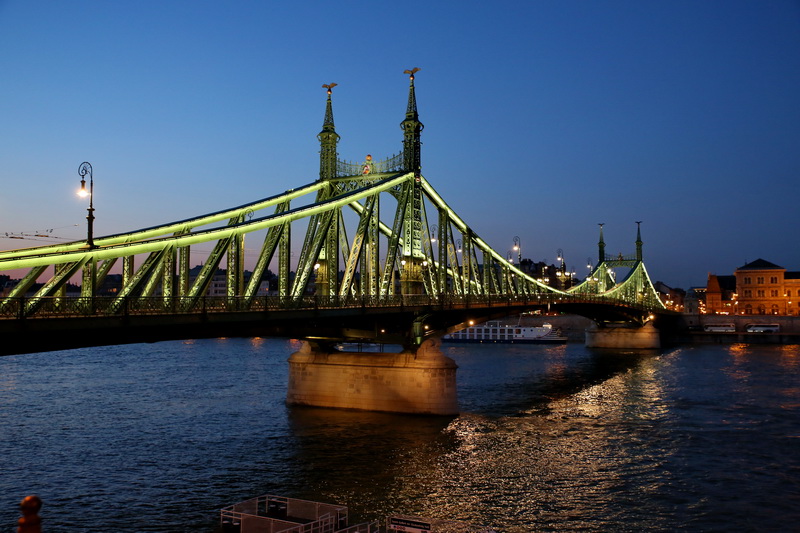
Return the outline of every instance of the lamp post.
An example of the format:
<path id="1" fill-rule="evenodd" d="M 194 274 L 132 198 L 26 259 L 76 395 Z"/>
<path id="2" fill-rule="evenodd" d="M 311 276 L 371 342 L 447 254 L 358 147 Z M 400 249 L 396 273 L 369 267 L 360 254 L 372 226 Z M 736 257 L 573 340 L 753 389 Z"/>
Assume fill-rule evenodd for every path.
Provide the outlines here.
<path id="1" fill-rule="evenodd" d="M 87 243 L 89 249 L 94 248 L 93 235 L 93 223 L 94 219 L 93 210 L 93 175 L 91 163 L 83 162 L 79 167 L 78 172 L 81 179 L 81 187 L 77 194 L 82 198 L 89 197 L 89 203 L 87 219 L 88 223 L 88 230 Z M 86 179 L 84 178 L 88 175 L 89 181 L 89 191 L 86 190 Z"/>
<path id="2" fill-rule="evenodd" d="M 519 237 L 515 236 L 513 239 L 513 250 L 517 252 L 517 261 L 518 265 L 521 265 L 521 241 Z"/>

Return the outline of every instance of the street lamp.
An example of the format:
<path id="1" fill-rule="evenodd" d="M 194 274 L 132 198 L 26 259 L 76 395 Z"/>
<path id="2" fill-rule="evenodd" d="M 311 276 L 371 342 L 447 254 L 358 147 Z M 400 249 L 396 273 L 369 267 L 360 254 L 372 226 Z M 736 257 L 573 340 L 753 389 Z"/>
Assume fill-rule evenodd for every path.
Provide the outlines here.
<path id="1" fill-rule="evenodd" d="M 517 236 L 516 235 L 513 239 L 513 250 L 517 252 L 517 260 L 518 264 L 521 264 L 521 241 L 519 237 Z"/>
<path id="2" fill-rule="evenodd" d="M 436 234 L 437 236 L 439 227 L 435 224 L 430 227 L 430 242 L 434 244 L 437 240 Z"/>
<path id="3" fill-rule="evenodd" d="M 77 194 L 82 198 L 89 197 L 89 203 L 87 219 L 88 223 L 88 229 L 87 244 L 90 249 L 94 248 L 93 235 L 93 223 L 94 219 L 93 210 L 93 175 L 91 163 L 84 162 L 80 164 L 78 172 L 81 179 L 81 187 Z M 89 191 L 86 190 L 86 181 L 85 177 L 88 175 L 89 179 Z"/>

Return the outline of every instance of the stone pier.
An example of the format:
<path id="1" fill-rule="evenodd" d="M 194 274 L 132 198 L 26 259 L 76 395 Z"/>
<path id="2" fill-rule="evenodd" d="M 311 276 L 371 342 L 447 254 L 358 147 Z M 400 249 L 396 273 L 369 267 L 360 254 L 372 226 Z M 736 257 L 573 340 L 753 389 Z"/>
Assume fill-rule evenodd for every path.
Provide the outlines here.
<path id="1" fill-rule="evenodd" d="M 417 350 L 405 350 L 399 353 L 344 352 L 323 350 L 315 343 L 304 341 L 301 349 L 289 357 L 289 381 L 287 395 L 287 404 L 402 413 L 453 415 L 458 413 L 456 382 L 456 363 L 450 358 L 445 356 L 440 349 L 440 339 L 426 339 Z"/>
<path id="2" fill-rule="evenodd" d="M 641 327 L 598 327 L 595 323 L 585 330 L 585 343 L 587 347 L 592 348 L 625 349 L 659 349 L 661 345 L 659 331 L 653 326 L 652 322 L 649 322 Z"/>

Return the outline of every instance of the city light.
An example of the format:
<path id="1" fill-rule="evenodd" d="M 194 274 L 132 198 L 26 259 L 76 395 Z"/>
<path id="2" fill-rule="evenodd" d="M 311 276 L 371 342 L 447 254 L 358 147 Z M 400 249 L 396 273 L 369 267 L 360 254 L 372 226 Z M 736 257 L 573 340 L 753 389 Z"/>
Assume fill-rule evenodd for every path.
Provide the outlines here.
<path id="1" fill-rule="evenodd" d="M 78 196 L 84 198 L 88 196 L 89 198 L 89 203 L 87 219 L 88 226 L 87 245 L 90 248 L 94 248 L 93 235 L 94 208 L 93 207 L 93 170 L 91 164 L 87 162 L 83 162 L 79 167 L 78 173 L 81 178 L 81 187 L 78 192 Z M 89 191 L 86 190 L 86 178 L 87 174 L 89 178 Z"/>

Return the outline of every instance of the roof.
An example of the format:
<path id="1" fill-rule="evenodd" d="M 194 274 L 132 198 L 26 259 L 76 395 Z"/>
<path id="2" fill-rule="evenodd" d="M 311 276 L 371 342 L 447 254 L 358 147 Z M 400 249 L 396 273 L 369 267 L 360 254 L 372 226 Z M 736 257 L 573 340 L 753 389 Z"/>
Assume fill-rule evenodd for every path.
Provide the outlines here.
<path id="1" fill-rule="evenodd" d="M 746 264 L 738 268 L 737 271 L 744 270 L 769 270 L 774 269 L 783 270 L 784 268 L 768 261 L 759 258 L 759 259 Z"/>
<path id="2" fill-rule="evenodd" d="M 736 291 L 736 275 L 721 275 L 716 277 L 721 289 L 725 291 Z"/>

